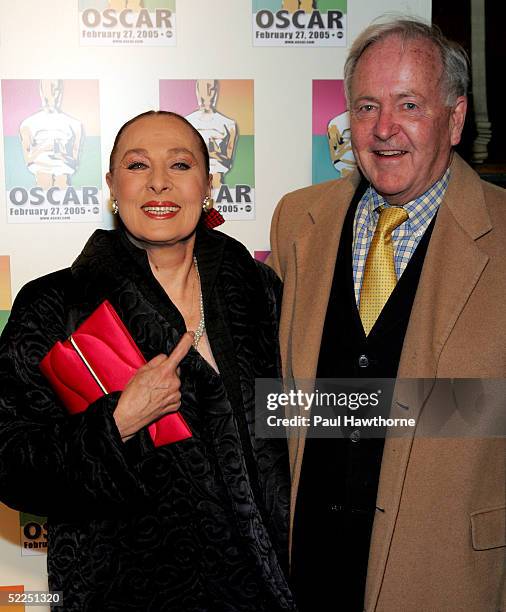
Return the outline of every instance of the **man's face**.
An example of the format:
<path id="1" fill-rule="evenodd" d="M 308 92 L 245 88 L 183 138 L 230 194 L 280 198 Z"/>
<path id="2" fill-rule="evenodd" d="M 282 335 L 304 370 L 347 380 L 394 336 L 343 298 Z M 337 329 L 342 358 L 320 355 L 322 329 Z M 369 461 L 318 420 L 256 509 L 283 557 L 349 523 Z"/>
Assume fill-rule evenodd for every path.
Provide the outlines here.
<path id="1" fill-rule="evenodd" d="M 361 171 L 379 193 L 394 205 L 403 205 L 422 194 L 441 177 L 449 164 L 452 147 L 459 142 L 466 111 L 466 97 L 459 97 L 453 107 L 445 106 L 446 93 L 442 84 L 442 64 L 438 50 L 429 40 L 419 39 L 408 41 L 403 45 L 399 36 L 393 35 L 368 47 L 359 60 L 351 84 L 351 99 L 350 103 L 352 143 L 354 154 Z"/>

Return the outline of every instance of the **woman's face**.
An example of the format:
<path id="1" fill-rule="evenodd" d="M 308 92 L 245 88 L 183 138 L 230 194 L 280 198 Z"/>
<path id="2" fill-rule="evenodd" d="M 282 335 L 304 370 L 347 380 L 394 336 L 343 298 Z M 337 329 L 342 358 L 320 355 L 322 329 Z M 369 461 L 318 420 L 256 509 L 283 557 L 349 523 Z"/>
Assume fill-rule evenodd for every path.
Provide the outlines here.
<path id="1" fill-rule="evenodd" d="M 127 127 L 120 138 L 113 162 L 113 171 L 106 176 L 112 198 L 117 200 L 121 219 L 130 233 L 144 242 L 172 245 L 191 236 L 200 218 L 203 200 L 210 191 L 210 184 L 199 142 L 190 127 L 177 118 L 160 115 L 153 115 L 139 119 Z"/>

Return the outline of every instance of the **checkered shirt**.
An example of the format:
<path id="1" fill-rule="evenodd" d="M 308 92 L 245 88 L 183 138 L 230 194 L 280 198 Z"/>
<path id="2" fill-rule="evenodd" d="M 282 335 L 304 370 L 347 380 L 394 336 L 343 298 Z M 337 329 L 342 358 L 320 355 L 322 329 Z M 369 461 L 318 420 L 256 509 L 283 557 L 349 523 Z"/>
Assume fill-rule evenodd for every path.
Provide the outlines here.
<path id="1" fill-rule="evenodd" d="M 429 225 L 444 197 L 450 177 L 450 169 L 448 168 L 441 178 L 435 183 L 422 195 L 403 206 L 409 215 L 408 220 L 395 229 L 392 233 L 396 274 L 400 278 L 425 231 Z M 359 304 L 361 287 L 367 255 L 379 216 L 379 210 L 381 206 L 388 207 L 387 201 L 375 191 L 370 185 L 360 200 L 355 215 L 353 233 L 353 270 L 355 295 L 358 306 Z"/>

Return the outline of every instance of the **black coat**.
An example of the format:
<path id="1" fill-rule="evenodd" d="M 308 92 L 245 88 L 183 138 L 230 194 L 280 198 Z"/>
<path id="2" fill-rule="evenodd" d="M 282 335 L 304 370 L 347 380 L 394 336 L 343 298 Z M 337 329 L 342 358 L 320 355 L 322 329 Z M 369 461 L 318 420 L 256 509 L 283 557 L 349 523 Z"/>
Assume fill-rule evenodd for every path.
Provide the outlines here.
<path id="1" fill-rule="evenodd" d="M 182 412 L 193 433 L 193 438 L 156 449 L 145 429 L 123 444 L 112 415 L 120 394 L 105 395 L 80 414 L 69 417 L 39 371 L 39 362 L 56 341 L 65 339 L 106 298 L 112 303 L 147 360 L 172 350 L 185 329 L 184 321 L 150 271 L 145 252 L 133 246 L 122 230 L 95 232 L 72 267 L 30 282 L 19 292 L 0 342 L 0 499 L 15 509 L 48 516 L 48 569 L 50 590 L 63 590 L 64 610 L 103 610 L 247 612 L 293 610 L 293 601 L 285 580 L 289 481 L 285 441 L 261 440 L 254 437 L 254 378 L 278 376 L 277 311 L 278 278 L 268 268 L 254 261 L 243 246 L 220 232 L 198 229 L 196 245 L 209 340 L 220 371 L 219 377 L 193 348 L 181 364 Z"/>

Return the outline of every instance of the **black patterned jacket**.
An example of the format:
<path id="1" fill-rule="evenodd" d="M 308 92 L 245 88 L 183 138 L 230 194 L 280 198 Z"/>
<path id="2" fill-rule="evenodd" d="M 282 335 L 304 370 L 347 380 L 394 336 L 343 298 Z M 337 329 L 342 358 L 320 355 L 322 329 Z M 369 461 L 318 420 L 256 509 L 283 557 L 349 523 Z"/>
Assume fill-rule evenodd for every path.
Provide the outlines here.
<path id="1" fill-rule="evenodd" d="M 207 331 L 220 376 L 192 349 L 181 365 L 182 413 L 192 429 L 193 438 L 156 449 L 145 429 L 123 444 L 112 416 L 119 394 L 109 394 L 90 405 L 86 412 L 69 417 L 39 371 L 39 362 L 56 341 L 65 339 L 106 298 L 112 303 L 148 361 L 157 354 L 170 352 L 185 329 L 182 318 L 151 273 L 145 252 L 133 246 L 121 230 L 95 232 L 72 267 L 30 282 L 19 292 L 0 342 L 0 499 L 15 509 L 48 516 L 48 561 L 49 589 L 63 591 L 64 611 L 162 611 L 271 612 L 295 609 L 285 580 L 289 481 L 285 442 L 260 440 L 254 437 L 254 377 L 273 377 L 278 375 L 277 326 L 276 305 L 280 282 L 270 270 L 254 261 L 242 245 L 221 233 L 198 228 L 196 250 L 204 299 Z"/>

